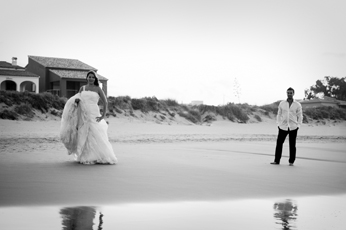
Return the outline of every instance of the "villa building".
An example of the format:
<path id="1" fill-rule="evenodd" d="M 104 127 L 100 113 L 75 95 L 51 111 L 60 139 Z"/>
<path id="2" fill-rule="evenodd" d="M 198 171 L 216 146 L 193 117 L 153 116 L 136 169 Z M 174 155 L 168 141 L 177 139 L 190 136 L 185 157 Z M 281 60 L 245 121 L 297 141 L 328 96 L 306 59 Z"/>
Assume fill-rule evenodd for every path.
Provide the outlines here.
<path id="1" fill-rule="evenodd" d="M 32 56 L 28 56 L 28 63 L 26 67 L 27 70 L 40 76 L 39 85 L 39 92 L 50 92 L 56 95 L 69 98 L 76 94 L 79 90 L 81 86 L 86 84 L 86 75 L 88 71 L 92 70 L 97 72 L 97 69 L 76 59 L 57 58 L 51 57 Z M 98 74 L 100 86 L 103 90 L 107 97 L 107 83 L 108 79 Z"/>
<path id="2" fill-rule="evenodd" d="M 346 101 L 337 100 L 337 99 L 325 96 L 322 98 L 314 98 L 310 100 L 304 100 L 300 101 L 301 104 L 303 109 L 307 108 L 311 108 L 325 106 L 346 108 Z"/>
<path id="3" fill-rule="evenodd" d="M 190 105 L 203 105 L 203 101 L 191 101 Z"/>
<path id="4" fill-rule="evenodd" d="M 26 69 L 22 67 L 17 65 L 17 58 L 13 56 L 12 60 L 12 64 L 5 61 L 0 61 L 0 90 L 9 91 L 15 91 L 22 92 L 27 91 L 37 93 L 39 92 L 39 82 L 40 76 L 31 72 L 27 71 Z"/>

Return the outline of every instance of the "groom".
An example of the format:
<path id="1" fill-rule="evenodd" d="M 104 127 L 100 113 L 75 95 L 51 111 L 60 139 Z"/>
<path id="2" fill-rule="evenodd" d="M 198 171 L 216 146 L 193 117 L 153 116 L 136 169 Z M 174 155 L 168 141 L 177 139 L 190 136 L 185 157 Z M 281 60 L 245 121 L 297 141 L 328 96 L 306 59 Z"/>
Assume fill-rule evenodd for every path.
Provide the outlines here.
<path id="1" fill-rule="evenodd" d="M 288 87 L 287 92 L 287 100 L 281 101 L 278 108 L 277 119 L 277 123 L 279 132 L 278 133 L 275 154 L 275 160 L 270 164 L 279 165 L 282 154 L 282 147 L 287 135 L 289 135 L 289 151 L 290 155 L 289 160 L 289 165 L 293 166 L 296 156 L 296 141 L 297 133 L 299 128 L 302 123 L 303 117 L 302 108 L 301 104 L 293 99 L 294 93 L 294 89 Z"/>

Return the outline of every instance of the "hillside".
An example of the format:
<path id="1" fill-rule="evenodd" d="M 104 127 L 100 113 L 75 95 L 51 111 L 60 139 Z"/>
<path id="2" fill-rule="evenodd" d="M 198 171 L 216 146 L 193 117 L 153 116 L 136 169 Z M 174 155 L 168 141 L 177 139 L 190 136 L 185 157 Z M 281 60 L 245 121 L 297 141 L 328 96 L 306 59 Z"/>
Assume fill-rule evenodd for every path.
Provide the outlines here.
<path id="1" fill-rule="evenodd" d="M 120 118 L 135 119 L 158 123 L 175 124 L 187 124 L 208 125 L 217 120 L 227 120 L 231 122 L 242 123 L 257 123 L 275 119 L 277 111 L 278 101 L 268 105 L 260 106 L 254 106 L 246 104 L 237 104 L 231 103 L 221 106 L 216 106 L 202 105 L 192 106 L 178 103 L 174 100 L 168 99 L 164 100 L 160 100 L 155 97 L 147 97 L 139 99 L 135 99 L 128 96 L 111 97 L 108 98 L 109 106 L 108 116 Z M 49 93 L 42 93 L 38 94 L 26 92 L 4 91 L 0 91 L 0 118 L 12 120 L 60 120 L 64 105 L 67 99 L 56 96 Z M 312 108 L 304 110 L 304 123 L 318 124 L 335 123 L 346 120 L 346 110 L 329 107 Z"/>

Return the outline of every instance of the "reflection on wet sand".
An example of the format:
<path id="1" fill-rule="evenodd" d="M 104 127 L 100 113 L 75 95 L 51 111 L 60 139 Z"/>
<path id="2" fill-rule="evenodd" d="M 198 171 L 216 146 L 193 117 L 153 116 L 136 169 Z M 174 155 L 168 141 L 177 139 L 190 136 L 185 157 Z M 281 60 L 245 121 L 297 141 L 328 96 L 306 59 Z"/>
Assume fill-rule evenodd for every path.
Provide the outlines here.
<path id="1" fill-rule="evenodd" d="M 63 230 L 93 230 L 94 220 L 97 212 L 96 211 L 95 207 L 79 206 L 81 207 L 67 207 L 63 208 L 60 210 L 60 214 L 62 218 L 62 222 Z M 102 230 L 103 218 L 103 214 L 99 212 L 99 219 L 98 230 Z"/>
<path id="2" fill-rule="evenodd" d="M 282 202 L 276 202 L 274 205 L 274 217 L 277 221 L 276 224 L 282 225 L 282 229 L 285 230 L 292 230 L 297 229 L 295 225 L 297 220 L 297 210 L 298 210 L 296 202 L 288 199 Z"/>
<path id="3" fill-rule="evenodd" d="M 0 207 L 0 229 L 13 229 L 24 230 L 28 229 L 49 230 L 116 229 L 149 229 L 153 230 L 170 229 L 208 230 L 216 228 L 220 230 L 239 229 L 263 229 L 300 230 L 311 229 L 318 230 L 333 229 L 338 230 L 345 229 L 346 203 L 346 194 L 338 196 L 326 196 L 298 197 L 290 200 L 281 198 L 220 201 L 184 202 L 111 204 L 103 206 L 71 206 L 67 207 L 47 206 Z M 299 219 L 298 216 L 298 206 L 299 202 Z"/>

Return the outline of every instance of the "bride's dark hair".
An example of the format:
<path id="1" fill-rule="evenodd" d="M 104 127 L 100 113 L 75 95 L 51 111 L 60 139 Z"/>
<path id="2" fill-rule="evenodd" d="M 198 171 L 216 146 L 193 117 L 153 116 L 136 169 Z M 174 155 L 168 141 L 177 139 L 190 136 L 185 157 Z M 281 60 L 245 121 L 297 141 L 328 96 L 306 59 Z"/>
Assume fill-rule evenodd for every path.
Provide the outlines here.
<path id="1" fill-rule="evenodd" d="M 88 71 L 88 72 L 86 76 L 86 80 L 87 79 L 89 74 L 93 74 L 95 78 L 94 85 L 99 86 L 99 84 L 98 77 L 96 72 L 92 70 Z"/>

